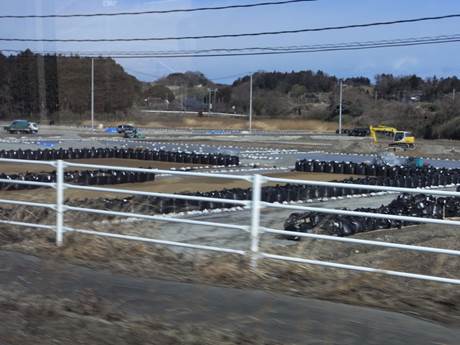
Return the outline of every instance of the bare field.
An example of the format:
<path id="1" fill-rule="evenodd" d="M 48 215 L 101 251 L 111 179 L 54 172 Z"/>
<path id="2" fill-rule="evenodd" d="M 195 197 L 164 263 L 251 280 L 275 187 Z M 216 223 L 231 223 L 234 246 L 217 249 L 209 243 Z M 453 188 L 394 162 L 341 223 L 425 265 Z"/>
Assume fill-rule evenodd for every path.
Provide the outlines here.
<path id="1" fill-rule="evenodd" d="M 150 115 L 139 118 L 134 121 L 138 125 L 143 127 L 156 128 L 179 128 L 202 129 L 223 129 L 246 130 L 248 127 L 248 120 L 243 118 L 219 117 L 208 117 L 210 116 L 201 117 L 189 115 L 184 116 L 170 115 L 159 116 L 157 115 Z M 323 132 L 335 132 L 337 125 L 331 122 L 325 122 L 317 120 L 311 120 L 300 118 L 274 119 L 269 118 L 261 118 L 253 121 L 253 128 L 261 130 L 299 130 Z M 105 122 L 104 126 L 114 126 L 119 124 L 124 121 L 116 122 Z M 85 121 L 83 125 L 90 125 L 90 121 Z"/>
<path id="2" fill-rule="evenodd" d="M 250 183 L 240 180 L 218 179 L 219 178 L 212 179 L 205 177 L 168 177 L 142 183 L 131 183 L 105 186 L 106 188 L 129 189 L 139 191 L 171 193 L 194 192 L 207 192 L 217 190 L 236 188 L 250 188 Z M 18 200 L 50 202 L 54 201 L 56 196 L 54 190 L 47 189 L 33 190 L 9 191 L 2 191 L 2 196 Z M 267 173 L 263 175 L 274 177 L 320 181 L 341 180 L 352 176 L 348 175 L 319 173 L 287 172 L 285 173 Z M 70 189 L 65 191 L 65 198 L 69 200 L 79 200 L 87 198 L 119 198 L 128 196 L 128 194 L 85 191 Z M 266 186 L 275 185 L 277 183 L 267 183 Z"/>
<path id="3" fill-rule="evenodd" d="M 68 160 L 69 162 L 83 164 L 116 166 L 140 168 L 150 168 L 167 170 L 171 168 L 175 168 L 178 169 L 184 167 L 198 167 L 203 165 L 178 163 L 155 161 L 151 161 L 128 159 L 106 158 L 108 159 L 86 159 Z M 8 174 L 30 172 L 46 172 L 55 171 L 54 167 L 47 165 L 36 165 L 12 163 L 0 163 L 0 171 Z M 74 170 L 92 170 L 90 168 L 69 167 L 65 169 L 69 171 Z"/>
<path id="4" fill-rule="evenodd" d="M 100 270 L 127 275 L 136 279 L 154 278 L 208 285 L 260 290 L 282 294 L 320 299 L 393 311 L 458 327 L 460 326 L 460 292 L 457 286 L 312 266 L 264 260 L 260 260 L 257 270 L 252 269 L 247 258 L 198 251 L 178 250 L 152 245 L 71 233 L 66 233 L 64 247 L 57 248 L 54 242 L 55 233 L 0 225 L 0 250 L 33 255 L 48 260 L 50 266 L 68 263 L 94 270 Z M 6 326 L 22 322 L 40 324 L 40 332 L 28 336 L 46 343 L 46 336 L 59 337 L 62 333 L 53 333 L 53 326 L 59 329 L 85 328 L 95 318 L 99 327 L 106 327 L 105 334 L 111 334 L 118 328 L 135 331 L 119 331 L 120 338 L 128 343 L 132 334 L 141 334 L 141 341 L 148 342 L 152 336 L 172 345 L 184 336 L 181 330 L 167 338 L 163 332 L 151 332 L 151 328 L 163 327 L 149 320 L 132 320 L 113 312 L 106 302 L 86 296 L 77 304 L 56 299 L 54 304 L 45 299 L 45 305 L 36 302 L 42 298 L 29 295 L 6 295 L 0 290 L 0 316 L 10 323 Z M 363 266 L 457 278 L 460 271 L 460 265 L 457 257 L 313 240 L 294 242 L 263 234 L 260 248 L 270 253 Z M 178 227 L 174 224 L 130 220 L 125 222 L 116 217 L 105 220 L 69 213 L 66 219 L 66 225 L 92 230 L 172 240 L 173 232 L 180 234 L 174 240 L 193 243 L 217 242 L 210 244 L 232 247 L 238 237 L 245 246 L 247 233 L 221 233 L 222 229 L 187 226 Z M 398 229 L 376 231 L 354 236 L 365 239 L 452 249 L 460 248 L 460 240 L 457 228 L 428 225 L 419 225 Z M 247 182 L 218 179 L 165 176 L 150 182 L 109 186 L 113 188 L 172 193 L 205 191 L 251 187 Z M 368 141 L 317 139 L 320 135 L 285 139 L 271 135 L 267 138 L 260 136 L 260 146 L 295 148 L 315 147 L 307 143 L 327 144 L 327 150 L 332 151 L 368 153 L 375 149 Z M 262 120 L 256 127 L 264 130 L 312 128 L 316 131 L 333 131 L 336 124 L 329 126 L 313 121 L 282 120 Z M 246 128 L 246 122 L 238 119 L 185 118 L 177 122 L 177 127 L 200 128 L 211 126 L 221 129 L 230 126 Z M 145 161 L 109 159 L 90 159 L 77 162 L 91 164 L 157 168 L 161 169 L 180 168 L 185 164 Z M 53 189 L 36 189 L 27 191 L 2 191 L 2 198 L 33 201 L 54 202 L 56 195 Z M 431 146 L 429 142 L 421 141 L 419 148 L 406 154 L 423 155 L 431 150 L 437 155 L 458 156 L 456 143 L 444 142 Z M 272 172 L 268 176 L 321 181 L 341 180 L 351 176 L 334 174 L 290 172 Z M 130 194 L 99 193 L 67 189 L 64 197 L 71 201 L 101 198 L 121 198 Z M 32 222 L 54 223 L 55 215 L 52 211 L 34 214 L 29 208 L 16 208 L 14 216 Z M 208 219 L 248 223 L 249 212 L 244 210 L 231 213 L 210 214 Z M 1 164 L 0 171 L 11 173 L 29 171 L 52 171 L 53 167 Z M 220 335 L 193 332 L 198 336 L 189 342 L 202 344 L 223 342 Z M 271 216 L 281 223 L 287 215 L 276 210 Z M 346 203 L 335 207 L 358 207 L 358 201 L 342 200 Z M 152 127 L 170 127 L 170 122 L 151 122 Z M 250 137 L 241 142 L 241 146 L 255 145 Z M 251 339 L 243 338 L 228 342 L 251 343 Z M 13 339 L 26 344 L 19 331 Z M 377 197 L 371 200 L 361 199 L 361 203 L 381 202 Z M 50 321 L 52 325 L 48 331 L 45 325 Z M 62 278 L 50 275 L 50 280 Z M 228 143 L 235 146 L 229 137 Z"/>

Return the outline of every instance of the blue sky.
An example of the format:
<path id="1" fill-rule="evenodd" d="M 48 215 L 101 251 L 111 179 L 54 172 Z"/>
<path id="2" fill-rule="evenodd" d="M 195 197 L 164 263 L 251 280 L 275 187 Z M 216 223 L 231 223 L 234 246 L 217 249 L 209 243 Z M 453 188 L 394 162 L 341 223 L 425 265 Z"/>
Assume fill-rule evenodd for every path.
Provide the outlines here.
<path id="1" fill-rule="evenodd" d="M 460 1 L 456 0 L 385 0 L 320 0 L 316 2 L 223 11 L 119 17 L 56 19 L 0 20 L 1 37 L 64 38 L 133 37 L 196 35 L 281 30 L 367 22 L 460 13 Z M 209 58 L 191 59 L 134 59 L 117 61 L 130 73 L 143 80 L 152 80 L 172 72 L 198 70 L 221 82 L 231 82 L 234 78 L 221 77 L 242 75 L 250 71 L 263 70 L 267 71 L 320 70 L 342 77 L 364 75 L 372 78 L 376 73 L 415 74 L 423 76 L 436 76 L 460 75 L 460 42 L 441 45 L 393 48 L 346 52 L 330 52 L 273 56 Z M 116 50 L 130 51 L 176 49 L 197 49 L 215 47 L 274 46 L 306 44 L 316 44 L 431 36 L 460 33 L 460 19 L 448 19 L 441 21 L 315 33 L 224 39 L 217 40 L 117 43 L 30 43 L 0 42 L 0 49 L 65 50 L 87 51 Z M 195 7 L 242 3 L 259 2 L 259 0 L 149 0 L 18 0 L 0 2 L 0 14 L 27 14 L 112 12 Z"/>

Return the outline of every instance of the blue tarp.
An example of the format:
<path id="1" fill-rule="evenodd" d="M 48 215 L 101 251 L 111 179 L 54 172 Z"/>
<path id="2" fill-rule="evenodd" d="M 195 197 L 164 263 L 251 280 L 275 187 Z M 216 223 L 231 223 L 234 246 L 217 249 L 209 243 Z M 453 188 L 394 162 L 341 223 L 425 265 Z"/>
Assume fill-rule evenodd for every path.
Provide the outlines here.
<path id="1" fill-rule="evenodd" d="M 117 128 L 116 128 L 108 127 L 110 128 L 106 128 L 104 131 L 104 132 L 109 133 L 117 133 Z"/>
<path id="2" fill-rule="evenodd" d="M 45 147 L 54 147 L 57 143 L 57 141 L 39 141 L 36 143 L 40 146 Z"/>
<path id="3" fill-rule="evenodd" d="M 236 130 L 208 130 L 207 133 L 209 135 L 225 135 L 238 134 L 242 131 Z"/>

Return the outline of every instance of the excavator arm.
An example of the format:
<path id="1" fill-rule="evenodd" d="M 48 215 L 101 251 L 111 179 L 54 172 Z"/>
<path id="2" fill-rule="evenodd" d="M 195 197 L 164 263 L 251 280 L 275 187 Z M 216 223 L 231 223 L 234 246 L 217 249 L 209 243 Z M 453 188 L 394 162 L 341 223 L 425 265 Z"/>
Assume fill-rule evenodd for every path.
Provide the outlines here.
<path id="1" fill-rule="evenodd" d="M 376 137 L 376 132 L 372 126 L 370 126 L 370 135 L 373 140 L 374 144 L 377 144 L 378 142 L 377 135 Z"/>
<path id="2" fill-rule="evenodd" d="M 393 137 L 398 130 L 395 128 L 382 125 L 378 125 L 380 126 L 370 126 L 370 135 L 373 139 L 374 143 L 377 144 L 378 142 L 377 136 L 376 134 L 377 132 L 386 133 L 392 133 Z"/>

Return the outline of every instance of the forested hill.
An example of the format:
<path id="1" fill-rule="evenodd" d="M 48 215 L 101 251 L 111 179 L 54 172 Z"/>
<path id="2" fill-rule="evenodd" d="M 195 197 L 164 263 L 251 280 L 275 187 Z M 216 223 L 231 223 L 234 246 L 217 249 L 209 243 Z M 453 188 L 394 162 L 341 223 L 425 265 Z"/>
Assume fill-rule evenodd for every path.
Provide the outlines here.
<path id="1" fill-rule="evenodd" d="M 365 126 L 383 123 L 396 127 L 414 131 L 417 135 L 427 138 L 451 138 L 460 139 L 460 96 L 456 95 L 460 90 L 460 80 L 456 76 L 439 78 L 435 76 L 428 78 L 422 78 L 416 75 L 407 75 L 397 76 L 389 74 L 380 74 L 371 79 L 361 76 L 357 76 L 343 79 L 343 119 L 346 126 Z M 339 98 L 339 78 L 324 72 L 307 70 L 295 72 L 258 72 L 253 74 L 253 111 L 256 116 L 266 116 L 283 118 L 294 117 L 301 117 L 325 121 L 337 121 Z M 213 111 L 248 113 L 250 81 L 249 75 L 237 79 L 230 85 L 220 85 L 208 80 L 199 72 L 173 73 L 153 83 L 144 99 L 168 99 L 168 109 L 183 109 L 184 105 L 189 110 L 204 110 L 208 109 L 209 89 L 218 90 L 212 95 Z M 149 103 L 149 107 L 165 108 L 165 103 Z"/>
<path id="2" fill-rule="evenodd" d="M 427 138 L 447 138 L 460 139 L 460 80 L 456 76 L 440 78 L 436 77 L 422 78 L 416 75 L 396 76 L 389 74 L 380 74 L 371 79 L 361 76 L 343 78 L 343 120 L 346 126 L 364 126 L 382 123 L 414 132 Z M 201 72 L 174 73 L 149 83 L 144 83 L 125 72 L 123 68 L 110 58 L 95 58 L 95 109 L 99 119 L 126 119 L 129 114 L 138 114 L 140 108 L 156 110 L 187 110 L 199 113 L 212 107 L 212 111 L 244 114 L 248 114 L 250 81 L 249 75 L 244 76 L 229 84 L 219 84 L 210 80 Z M 62 122 L 78 122 L 88 119 L 91 106 L 91 59 L 77 56 L 38 55 L 27 50 L 19 54 L 7 56 L 0 53 L 0 119 L 24 118 L 55 119 Z M 281 118 L 300 117 L 324 121 L 337 121 L 339 97 L 339 78 L 321 71 L 306 70 L 287 72 L 258 72 L 253 74 L 253 111 L 255 115 Z"/>
<path id="3" fill-rule="evenodd" d="M 0 118 L 7 118 L 16 117 L 51 116 L 57 113 L 67 113 L 80 114 L 89 111 L 91 99 L 91 58 L 69 57 L 50 55 L 39 55 L 27 50 L 17 55 L 6 56 L 0 53 Z M 128 74 L 114 60 L 105 58 L 95 58 L 95 111 L 103 113 L 122 112 L 130 108 L 141 91 L 141 83 L 134 77 Z"/>

